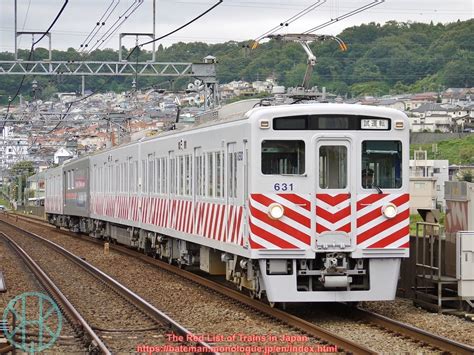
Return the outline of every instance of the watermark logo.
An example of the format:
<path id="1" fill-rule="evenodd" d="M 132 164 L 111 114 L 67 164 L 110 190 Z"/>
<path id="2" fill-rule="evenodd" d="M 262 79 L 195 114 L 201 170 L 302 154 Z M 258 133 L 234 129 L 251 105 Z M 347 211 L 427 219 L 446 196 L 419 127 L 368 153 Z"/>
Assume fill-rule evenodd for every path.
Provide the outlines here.
<path id="1" fill-rule="evenodd" d="M 38 292 L 28 292 L 17 296 L 10 301 L 4 311 L 2 319 L 7 325 L 3 332 L 9 343 L 19 349 L 32 354 L 49 348 L 55 343 L 59 336 L 62 328 L 62 315 L 56 302 L 46 295 Z"/>

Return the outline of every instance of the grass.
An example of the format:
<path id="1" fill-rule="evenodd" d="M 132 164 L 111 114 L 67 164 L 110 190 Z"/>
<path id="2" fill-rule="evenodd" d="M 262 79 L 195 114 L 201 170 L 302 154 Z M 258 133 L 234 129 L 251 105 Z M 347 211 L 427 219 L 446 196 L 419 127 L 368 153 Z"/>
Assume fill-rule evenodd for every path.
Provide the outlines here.
<path id="1" fill-rule="evenodd" d="M 414 144 L 410 145 L 410 157 L 414 158 L 414 150 L 427 150 L 427 159 L 437 159 L 441 160 L 448 159 L 450 164 L 465 165 L 474 164 L 474 133 L 464 138 L 441 141 L 437 143 L 437 152 L 436 154 L 432 151 L 433 143 L 425 144 Z"/>

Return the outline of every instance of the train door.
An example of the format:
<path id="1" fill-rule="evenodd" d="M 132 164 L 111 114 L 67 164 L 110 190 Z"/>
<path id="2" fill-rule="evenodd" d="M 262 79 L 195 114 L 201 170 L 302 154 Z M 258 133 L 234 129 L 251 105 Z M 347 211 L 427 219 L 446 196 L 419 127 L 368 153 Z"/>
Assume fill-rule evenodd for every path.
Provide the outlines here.
<path id="1" fill-rule="evenodd" d="M 355 227 L 351 212 L 355 199 L 355 194 L 351 194 L 357 174 L 350 174 L 355 167 L 354 156 L 352 156 L 351 141 L 343 138 L 317 139 L 315 158 L 316 167 L 315 180 L 315 192 L 316 237 L 312 245 L 317 251 L 349 251 L 354 249 L 355 245 L 354 234 Z"/>
<path id="2" fill-rule="evenodd" d="M 201 147 L 194 147 L 194 166 L 193 170 L 194 174 L 193 182 L 194 180 L 193 195 L 193 204 L 194 218 L 193 229 L 192 234 L 199 234 L 200 230 L 200 212 L 202 207 L 202 203 L 204 187 L 204 158 Z"/>
<path id="3" fill-rule="evenodd" d="M 227 146 L 226 156 L 227 158 L 225 179 L 226 183 L 225 191 L 226 207 L 227 208 L 226 215 L 226 235 L 228 239 L 227 242 L 232 242 L 232 233 L 233 227 L 230 222 L 232 221 L 232 215 L 235 208 L 237 204 L 237 152 L 236 143 L 234 142 L 232 143 L 228 143 Z"/>
<path id="4" fill-rule="evenodd" d="M 174 210 L 173 207 L 175 203 L 176 187 L 176 160 L 174 151 L 169 151 L 168 158 L 169 162 L 168 177 L 169 184 L 168 195 L 168 213 L 166 225 L 169 228 L 173 228 L 172 223 L 173 214 Z"/>

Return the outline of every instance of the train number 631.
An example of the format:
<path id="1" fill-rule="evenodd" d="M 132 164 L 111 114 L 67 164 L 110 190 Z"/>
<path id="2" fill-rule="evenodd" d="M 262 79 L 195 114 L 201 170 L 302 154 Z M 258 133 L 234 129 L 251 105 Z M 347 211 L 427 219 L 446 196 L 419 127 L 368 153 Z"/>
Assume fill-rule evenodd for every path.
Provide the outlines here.
<path id="1" fill-rule="evenodd" d="M 275 183 L 273 187 L 274 190 L 277 191 L 293 191 L 294 187 L 293 183 Z"/>

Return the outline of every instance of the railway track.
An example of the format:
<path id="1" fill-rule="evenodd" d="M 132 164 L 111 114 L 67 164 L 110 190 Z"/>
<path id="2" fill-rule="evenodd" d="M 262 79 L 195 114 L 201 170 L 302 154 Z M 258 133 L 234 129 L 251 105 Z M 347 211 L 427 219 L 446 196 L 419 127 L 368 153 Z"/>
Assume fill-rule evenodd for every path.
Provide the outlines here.
<path id="1" fill-rule="evenodd" d="M 331 344 L 336 344 L 338 348 L 349 352 L 360 353 L 376 353 L 369 349 L 356 343 L 335 335 L 328 331 L 312 323 L 301 318 L 278 309 L 273 308 L 257 300 L 254 300 L 241 293 L 231 289 L 223 285 L 200 276 L 146 256 L 138 252 L 122 246 L 114 245 L 110 247 L 119 252 L 139 259 L 149 264 L 152 264 L 199 284 L 256 310 L 271 317 L 302 330 L 310 335 L 326 341 Z M 393 333 L 412 340 L 446 352 L 462 354 L 474 354 L 474 347 L 451 340 L 444 337 L 429 333 L 423 330 L 391 319 L 377 314 L 360 309 L 351 308 L 350 312 L 352 318 L 373 324 L 389 333 Z M 24 219 L 40 225 L 55 229 L 43 222 L 26 218 Z M 80 238 L 95 244 L 103 245 L 101 242 L 91 238 Z M 68 232 L 63 232 L 69 235 L 77 237 L 75 234 Z"/>
<path id="2" fill-rule="evenodd" d="M 28 264 L 31 269 L 41 281 L 48 285 L 47 290 L 64 309 L 68 319 L 72 319 L 76 327 L 87 334 L 87 340 L 92 348 L 106 354 L 114 353 L 122 351 L 138 351 L 134 348 L 127 348 L 130 344 L 141 341 L 142 344 L 169 345 L 167 336 L 172 333 L 181 336 L 185 339 L 192 338 L 193 334 L 188 330 L 133 292 L 95 267 L 56 244 L 49 241 L 35 234 L 11 225 L 7 228 L 15 228 L 15 239 L 20 243 L 16 243 L 11 236 L 3 235 Z M 191 346 L 199 352 L 204 351 L 213 353 L 211 346 L 203 341 L 193 338 L 193 341 L 179 341 L 184 345 Z M 50 264 L 40 255 L 48 255 L 47 259 L 56 261 Z M 28 252 L 32 253 L 39 263 L 35 262 Z M 80 289 L 78 293 L 72 292 L 72 288 Z M 33 248 L 31 245 L 32 237 L 35 241 Z M 67 290 L 62 294 L 60 287 Z M 77 311 L 71 304 L 76 304 Z M 74 282 L 70 282 L 73 276 Z M 66 259 L 68 264 L 63 263 Z M 175 342 L 174 346 L 180 345 Z M 23 249 L 19 244 L 29 251 Z"/>
<path id="3" fill-rule="evenodd" d="M 80 336 L 89 351 L 99 350 L 104 354 L 110 354 L 110 352 L 94 330 L 92 328 L 69 301 L 55 284 L 47 275 L 39 265 L 8 235 L 0 231 L 0 237 L 6 240 L 12 249 L 23 261 L 35 276 L 44 289 L 58 305 L 62 314 L 69 322 L 72 326 L 77 336 Z"/>

